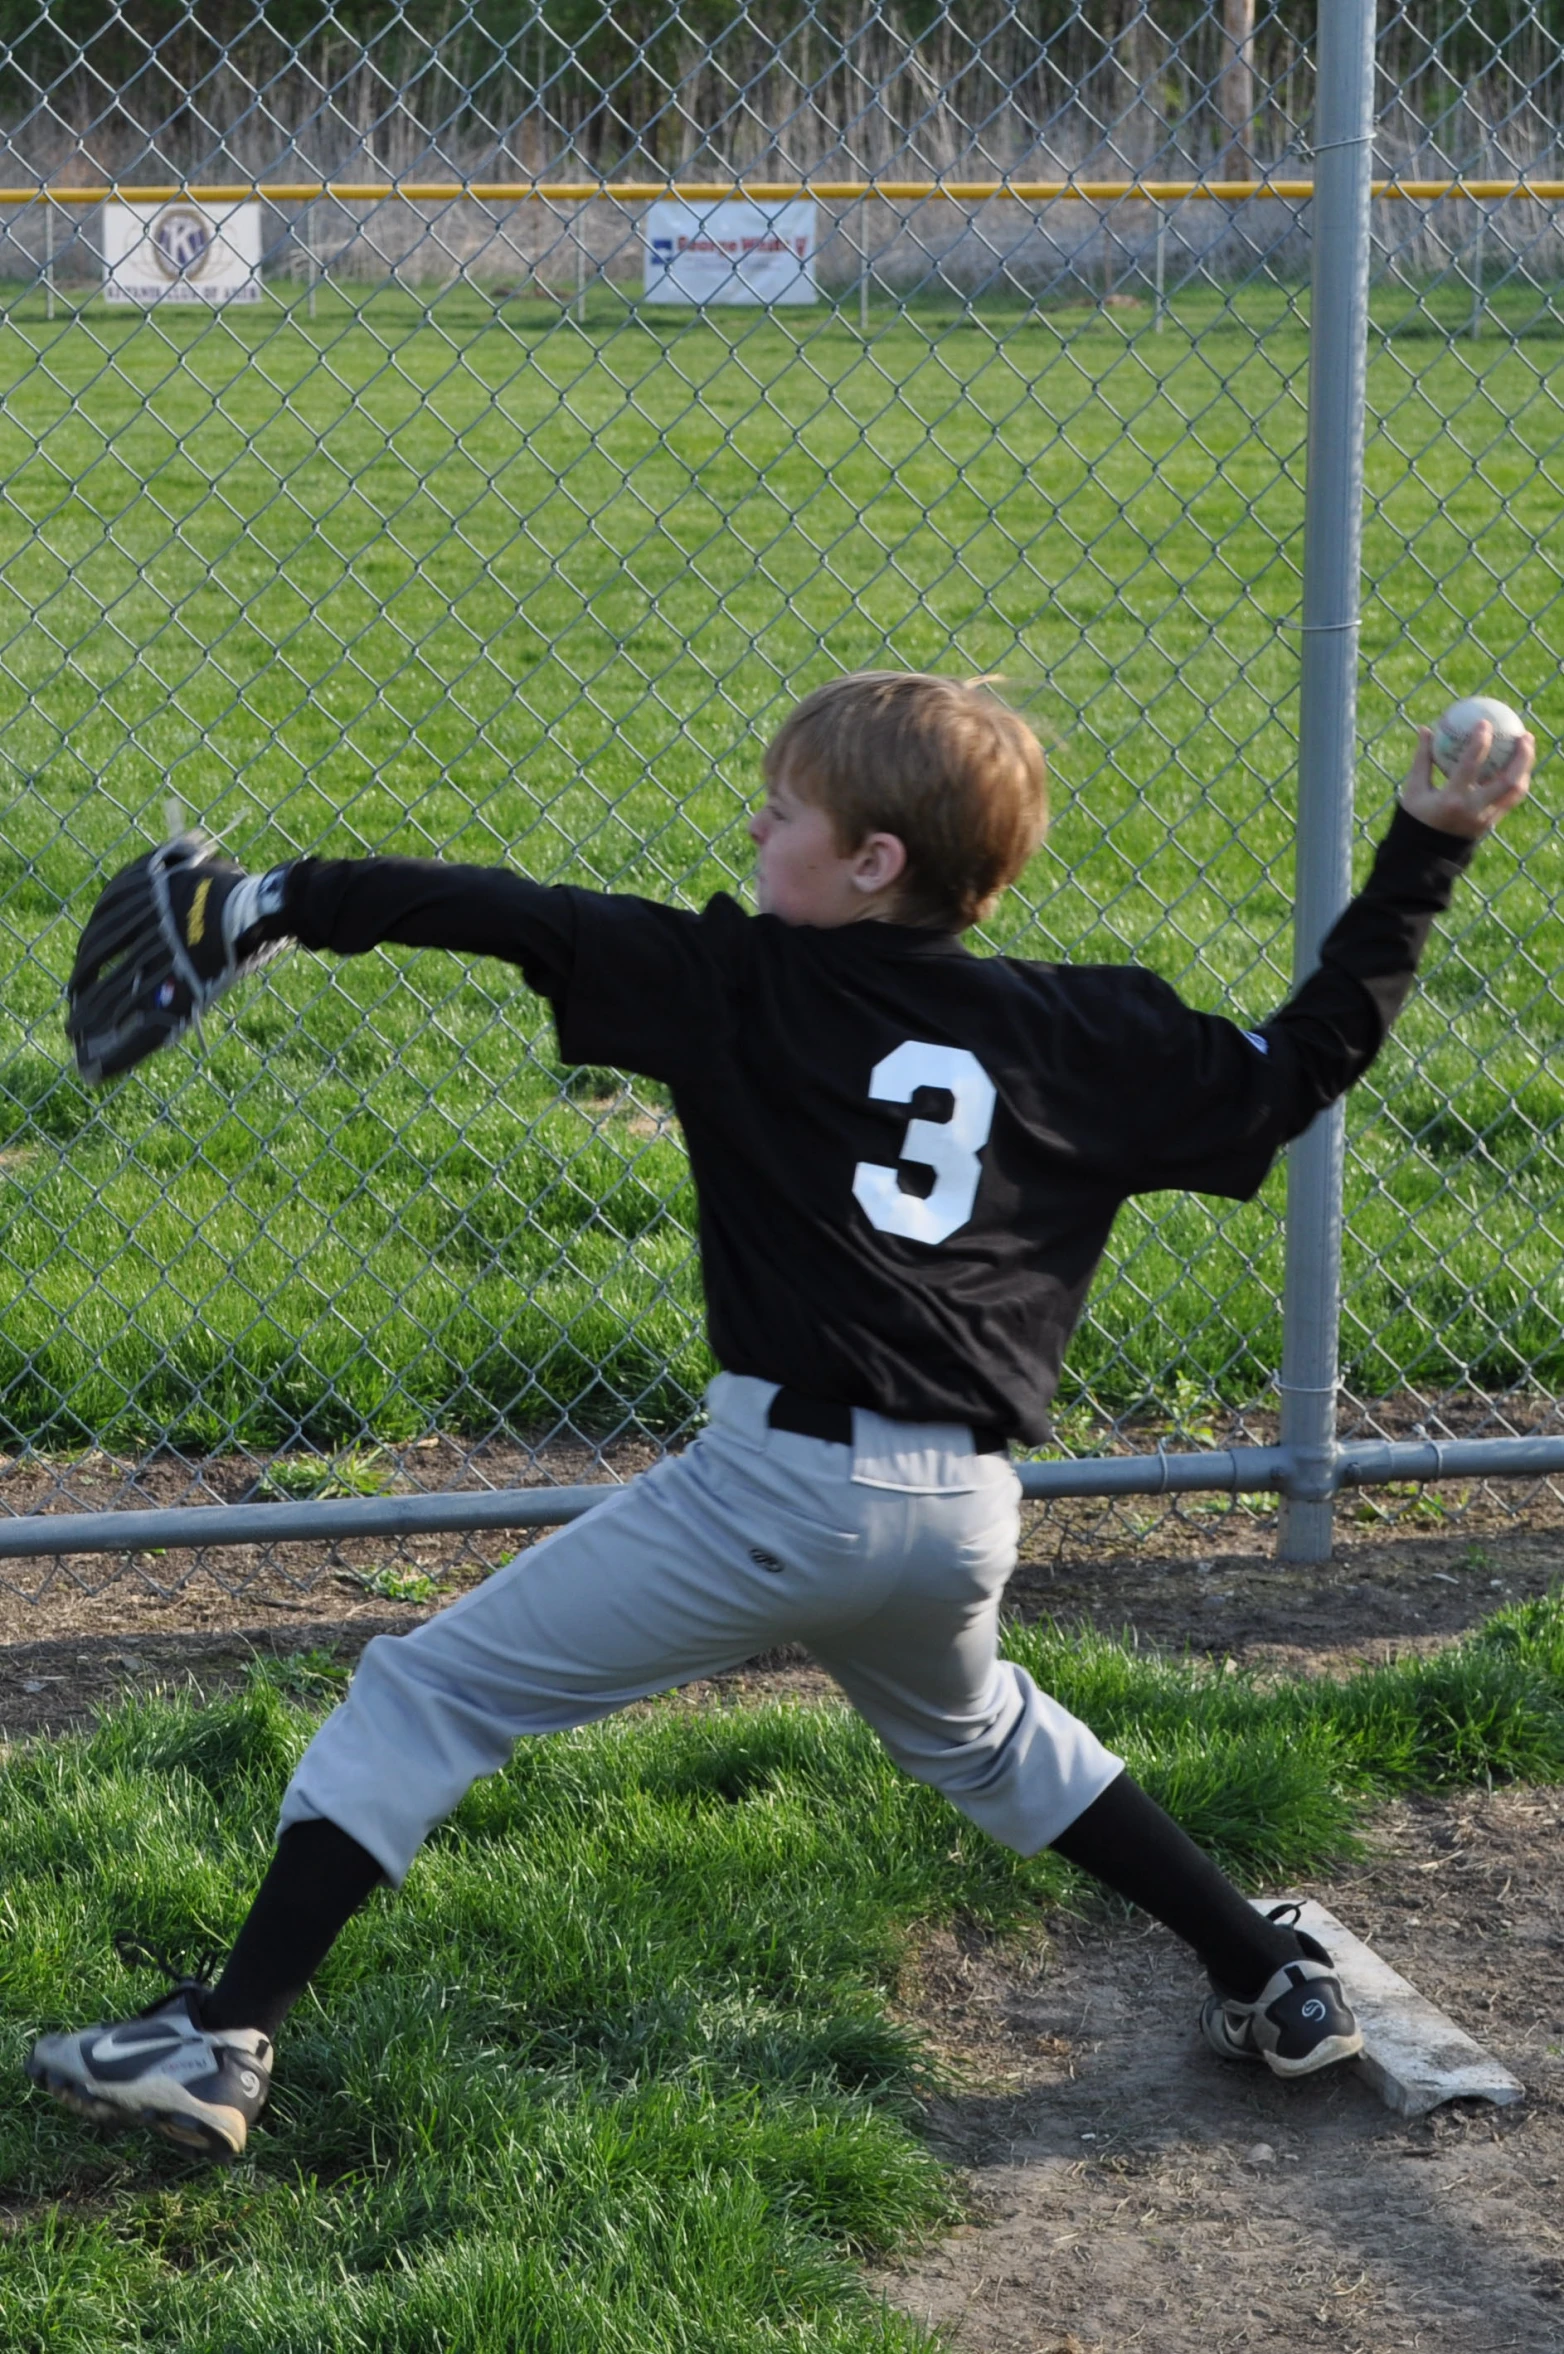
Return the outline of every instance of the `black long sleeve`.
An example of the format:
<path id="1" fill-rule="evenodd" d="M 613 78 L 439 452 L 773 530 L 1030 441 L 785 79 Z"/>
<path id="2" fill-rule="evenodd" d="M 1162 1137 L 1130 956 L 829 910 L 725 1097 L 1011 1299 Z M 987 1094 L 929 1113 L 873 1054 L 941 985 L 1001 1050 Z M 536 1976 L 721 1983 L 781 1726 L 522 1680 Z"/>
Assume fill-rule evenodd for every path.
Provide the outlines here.
<path id="1" fill-rule="evenodd" d="M 332 861 L 302 860 L 289 867 L 279 927 L 305 947 L 353 956 L 383 943 L 491 956 L 518 965 L 531 987 L 550 997 L 567 984 L 573 968 L 576 936 L 575 895 L 570 889 L 541 885 L 508 869 L 397 856 Z"/>
<path id="2" fill-rule="evenodd" d="M 1316 968 L 1259 1032 L 1276 1063 L 1274 1102 L 1287 1138 L 1301 1133 L 1319 1111 L 1349 1089 L 1368 1069 L 1408 996 L 1434 919 L 1448 907 L 1455 883 L 1471 859 L 1476 843 L 1436 830 L 1398 808 L 1364 885 L 1324 940 Z"/>

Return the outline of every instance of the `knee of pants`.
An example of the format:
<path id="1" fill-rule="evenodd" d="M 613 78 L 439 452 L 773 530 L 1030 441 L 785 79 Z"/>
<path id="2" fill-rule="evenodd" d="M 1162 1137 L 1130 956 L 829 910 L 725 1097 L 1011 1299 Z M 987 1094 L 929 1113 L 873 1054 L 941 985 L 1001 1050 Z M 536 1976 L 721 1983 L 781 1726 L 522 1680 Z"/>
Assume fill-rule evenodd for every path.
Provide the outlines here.
<path id="1" fill-rule="evenodd" d="M 428 1771 L 449 1753 L 469 1769 L 469 1780 L 506 1762 L 514 1736 L 486 1701 L 452 1678 L 448 1665 L 410 1636 L 378 1636 L 365 1647 L 339 1714 L 361 1740 L 390 1751 L 402 1765 Z"/>
<path id="2" fill-rule="evenodd" d="M 995 1707 L 985 1728 L 972 1738 L 949 1742 L 887 1740 L 893 1756 L 912 1777 L 935 1788 L 990 1837 L 1024 1856 L 1034 1854 L 1055 1840 L 1123 1770 L 1123 1764 L 1085 1725 L 1039 1689 L 1023 1671 L 1002 1662 Z"/>
<path id="3" fill-rule="evenodd" d="M 366 1647 L 346 1698 L 318 1730 L 296 1769 L 283 1802 L 278 1828 L 317 1815 L 336 1823 L 376 1858 L 394 1885 L 399 1885 L 424 1838 L 460 1801 L 472 1783 L 502 1766 L 511 1752 L 511 1737 L 478 1704 L 420 1674 L 417 1650 L 400 1638 L 379 1636 Z"/>

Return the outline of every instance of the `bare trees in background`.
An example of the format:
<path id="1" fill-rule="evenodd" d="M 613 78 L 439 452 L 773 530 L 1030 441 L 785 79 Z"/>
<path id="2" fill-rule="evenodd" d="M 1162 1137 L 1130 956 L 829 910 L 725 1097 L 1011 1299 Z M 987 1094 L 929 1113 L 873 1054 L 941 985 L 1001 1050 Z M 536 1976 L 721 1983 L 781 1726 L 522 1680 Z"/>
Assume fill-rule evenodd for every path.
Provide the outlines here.
<path id="1" fill-rule="evenodd" d="M 1126 167 L 1167 177 L 1226 176 L 1308 165 L 1314 0 L 775 0 L 456 0 L 438 10 L 416 0 L 120 0 L 0 0 L 0 180 L 217 177 L 427 178 L 761 173 L 767 176 L 1120 175 Z M 1511 0 L 1467 0 L 1453 26 L 1448 0 L 1379 0 L 1383 160 L 1459 170 L 1474 158 L 1474 124 L 1494 170 L 1552 153 L 1563 113 L 1564 0 L 1531 0 L 1518 24 Z"/>
<path id="2" fill-rule="evenodd" d="M 1256 111 L 1256 82 L 1254 60 L 1255 0 L 1223 0 L 1223 24 L 1226 52 L 1220 83 L 1219 114 L 1227 138 L 1221 160 L 1221 176 L 1230 179 L 1245 178 L 1255 164 L 1254 120 Z"/>

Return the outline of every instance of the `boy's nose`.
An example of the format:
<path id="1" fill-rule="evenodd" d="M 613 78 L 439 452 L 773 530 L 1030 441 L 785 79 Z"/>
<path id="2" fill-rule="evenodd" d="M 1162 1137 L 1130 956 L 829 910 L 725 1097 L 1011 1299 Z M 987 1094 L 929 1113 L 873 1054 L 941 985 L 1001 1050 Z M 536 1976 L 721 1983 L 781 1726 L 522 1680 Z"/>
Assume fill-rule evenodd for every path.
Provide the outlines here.
<path id="1" fill-rule="evenodd" d="M 747 821 L 747 830 L 752 840 L 758 845 L 763 841 L 765 831 L 763 811 L 756 811 L 750 815 Z"/>

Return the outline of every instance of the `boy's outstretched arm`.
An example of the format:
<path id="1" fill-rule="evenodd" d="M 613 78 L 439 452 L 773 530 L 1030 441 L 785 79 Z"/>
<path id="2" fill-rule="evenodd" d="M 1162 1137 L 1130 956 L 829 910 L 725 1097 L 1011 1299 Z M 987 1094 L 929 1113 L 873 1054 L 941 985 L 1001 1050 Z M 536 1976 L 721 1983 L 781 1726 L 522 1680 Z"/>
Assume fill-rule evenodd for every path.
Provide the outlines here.
<path id="1" fill-rule="evenodd" d="M 1492 738 L 1486 722 L 1474 730 L 1458 767 L 1443 786 L 1434 780 L 1431 730 L 1422 729 L 1392 825 L 1380 846 L 1368 879 L 1323 941 L 1316 969 L 1256 1035 L 1274 1061 L 1273 1104 L 1283 1142 L 1301 1132 L 1319 1111 L 1351 1087 L 1371 1063 L 1408 996 L 1434 919 L 1448 907 L 1455 883 L 1481 840 L 1527 795 L 1536 752 L 1533 738 L 1521 736 L 1506 766 L 1486 781 L 1480 772 Z"/>
<path id="2" fill-rule="evenodd" d="M 579 995 L 577 945 L 581 905 L 591 901 L 598 958 L 608 950 L 622 985 L 665 1005 L 693 983 L 688 935 L 693 919 L 649 903 L 539 884 L 509 869 L 403 857 L 295 861 L 254 877 L 221 856 L 208 838 L 192 833 L 150 852 L 111 878 L 83 931 L 69 984 L 67 1026 L 81 1074 L 94 1083 L 123 1073 L 175 1038 L 237 981 L 289 942 L 351 956 L 385 943 L 495 957 L 513 963 L 559 1013 Z"/>
<path id="3" fill-rule="evenodd" d="M 224 857 L 208 836 L 190 832 L 137 859 L 109 880 L 83 929 L 68 986 L 67 1028 L 81 1074 L 92 1083 L 120 1075 L 175 1039 L 229 988 L 291 942 L 353 955 L 385 942 L 507 957 L 545 994 L 569 978 L 573 945 L 573 897 L 505 870 L 399 857 L 321 862 L 304 858 L 254 877 Z"/>
<path id="4" fill-rule="evenodd" d="M 1474 730 L 1460 765 L 1442 788 L 1433 781 L 1430 732 L 1422 730 L 1394 820 L 1376 854 L 1369 877 L 1323 941 L 1315 968 L 1280 1009 L 1256 1029 L 1188 1008 L 1168 985 L 1149 973 L 1137 974 L 1134 1009 L 1121 991 L 1114 996 L 1115 1100 L 1123 1104 L 1121 1166 L 1127 1167 L 1126 1193 L 1176 1188 L 1249 1199 L 1262 1183 L 1278 1152 L 1367 1071 L 1408 996 L 1433 921 L 1445 908 L 1475 845 L 1526 795 L 1534 756 L 1533 739 L 1523 736 L 1504 770 L 1484 783 L 1479 773 L 1491 736 L 1486 726 Z"/>

